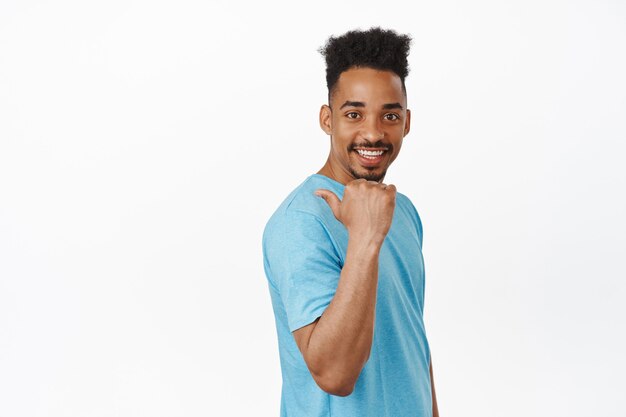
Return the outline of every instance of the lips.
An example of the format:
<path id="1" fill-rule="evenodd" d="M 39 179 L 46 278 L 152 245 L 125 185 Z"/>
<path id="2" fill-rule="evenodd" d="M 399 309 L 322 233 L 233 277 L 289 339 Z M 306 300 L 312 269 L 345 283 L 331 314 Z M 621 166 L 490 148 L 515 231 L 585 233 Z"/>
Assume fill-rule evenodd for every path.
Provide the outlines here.
<path id="1" fill-rule="evenodd" d="M 388 150 L 387 148 L 366 148 L 361 147 L 353 149 L 356 154 L 360 164 L 366 167 L 374 167 L 378 165 L 382 162 L 385 157 Z"/>

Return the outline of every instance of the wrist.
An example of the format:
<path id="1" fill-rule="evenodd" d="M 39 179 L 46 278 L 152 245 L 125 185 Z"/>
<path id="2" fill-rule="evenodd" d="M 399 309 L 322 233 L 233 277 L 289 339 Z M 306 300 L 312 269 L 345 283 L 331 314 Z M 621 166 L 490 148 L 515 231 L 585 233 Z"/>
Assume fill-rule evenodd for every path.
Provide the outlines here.
<path id="1" fill-rule="evenodd" d="M 348 246 L 366 254 L 377 255 L 380 250 L 384 241 L 385 237 L 384 235 L 380 235 L 364 233 L 349 232 Z"/>

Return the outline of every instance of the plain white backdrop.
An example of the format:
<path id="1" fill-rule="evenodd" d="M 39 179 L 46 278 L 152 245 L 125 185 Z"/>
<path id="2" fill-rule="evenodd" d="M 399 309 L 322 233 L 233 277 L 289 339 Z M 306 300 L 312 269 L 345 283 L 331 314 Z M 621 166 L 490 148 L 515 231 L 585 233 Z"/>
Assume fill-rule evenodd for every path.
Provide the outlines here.
<path id="1" fill-rule="evenodd" d="M 626 220 L 626 4 L 622 1 L 512 1 L 364 2 L 56 1 L 0 1 L 0 415 L 5 417 L 188 416 L 278 416 L 281 380 L 274 320 L 261 257 L 261 233 L 268 217 L 291 189 L 324 164 L 330 139 L 318 128 L 318 109 L 326 100 L 323 59 L 317 50 L 330 35 L 378 25 L 414 36 L 407 87 L 413 127 L 386 179 L 411 198 L 423 218 L 426 271 L 426 321 L 442 417 L 625 416 Z"/>

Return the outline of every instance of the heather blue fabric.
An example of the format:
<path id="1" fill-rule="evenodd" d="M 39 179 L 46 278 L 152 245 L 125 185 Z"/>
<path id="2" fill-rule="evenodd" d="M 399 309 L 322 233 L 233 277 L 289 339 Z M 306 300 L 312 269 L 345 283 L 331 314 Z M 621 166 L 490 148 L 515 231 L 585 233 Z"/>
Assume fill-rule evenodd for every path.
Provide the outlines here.
<path id="1" fill-rule="evenodd" d="M 330 395 L 319 388 L 310 374 L 291 332 L 311 323 L 321 316 L 331 301 L 337 287 L 347 248 L 348 234 L 344 226 L 336 220 L 326 202 L 313 193 L 318 188 L 330 189 L 342 199 L 344 188 L 342 184 L 320 174 L 314 174 L 309 177 L 290 194 L 268 221 L 263 236 L 264 266 L 275 316 L 283 383 L 280 417 L 432 417 L 431 389 L 429 372 L 430 352 L 423 321 L 424 289 L 425 282 L 422 252 L 422 226 L 418 213 L 408 198 L 398 192 L 392 225 L 380 251 L 375 330 L 370 358 L 362 370 L 352 394 L 345 397 Z"/>

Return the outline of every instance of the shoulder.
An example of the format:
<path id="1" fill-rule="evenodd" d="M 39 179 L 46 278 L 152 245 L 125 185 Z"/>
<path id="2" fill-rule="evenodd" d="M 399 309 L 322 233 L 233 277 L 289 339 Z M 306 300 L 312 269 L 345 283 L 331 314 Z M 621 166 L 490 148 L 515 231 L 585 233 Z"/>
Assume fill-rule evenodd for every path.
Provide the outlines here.
<path id="1" fill-rule="evenodd" d="M 296 267 L 313 262 L 330 262 L 334 265 L 342 263 L 338 244 L 336 240 L 337 226 L 330 221 L 337 222 L 326 202 L 314 194 L 315 190 L 319 188 L 330 189 L 315 178 L 308 178 L 288 195 L 269 219 L 263 232 L 262 243 L 264 260 L 267 268 L 272 271 L 282 268 L 286 268 L 290 265 Z"/>
<path id="2" fill-rule="evenodd" d="M 318 175 L 311 175 L 292 191 L 279 206 L 268 221 L 265 230 L 265 235 L 275 229 L 288 229 L 292 227 L 318 224 L 322 226 L 326 226 L 336 220 L 329 207 L 323 199 L 314 194 L 317 189 L 327 189 L 334 192 L 340 198 L 342 198 L 343 190 L 341 186 L 322 176 Z"/>
<path id="3" fill-rule="evenodd" d="M 408 196 L 397 191 L 396 196 L 396 206 L 400 208 L 402 210 L 404 210 L 408 212 L 412 215 L 417 215 L 417 211 L 414 205 Z"/>
<path id="4" fill-rule="evenodd" d="M 287 196 L 271 216 L 266 225 L 263 234 L 263 245 L 265 249 L 272 246 L 283 247 L 287 244 L 295 244 L 302 245 L 304 241 L 316 242 L 314 241 L 333 240 L 331 236 L 338 226 L 337 221 L 326 202 L 320 197 L 314 194 L 317 189 L 327 189 L 334 192 L 341 198 L 343 194 L 343 186 L 323 176 L 314 174 L 308 177 Z"/>
<path id="5" fill-rule="evenodd" d="M 411 200 L 405 195 L 397 191 L 396 198 L 396 209 L 401 211 L 403 215 L 407 216 L 413 224 L 414 224 L 421 239 L 423 232 L 422 224 L 420 216 L 417 210 Z"/>

